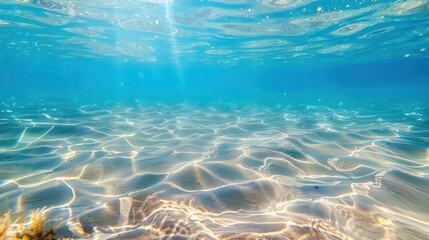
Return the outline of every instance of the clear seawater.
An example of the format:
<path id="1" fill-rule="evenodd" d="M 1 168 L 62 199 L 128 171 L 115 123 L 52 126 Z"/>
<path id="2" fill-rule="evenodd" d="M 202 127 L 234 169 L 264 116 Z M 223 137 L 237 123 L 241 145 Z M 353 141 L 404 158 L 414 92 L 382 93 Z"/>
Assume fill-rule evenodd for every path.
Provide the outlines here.
<path id="1" fill-rule="evenodd" d="M 30 226 L 32 212 L 42 208 L 46 218 L 46 225 L 55 231 L 57 239 L 409 239 L 429 239 L 429 0 L 331 0 L 200 0 L 0 0 L 0 216 L 9 213 L 11 218 L 6 238 L 12 238 L 21 225 Z"/>

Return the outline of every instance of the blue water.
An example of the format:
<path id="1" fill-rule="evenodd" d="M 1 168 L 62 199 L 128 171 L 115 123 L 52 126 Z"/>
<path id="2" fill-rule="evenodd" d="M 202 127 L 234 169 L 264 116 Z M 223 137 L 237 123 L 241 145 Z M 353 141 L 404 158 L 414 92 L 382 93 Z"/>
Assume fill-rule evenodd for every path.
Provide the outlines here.
<path id="1" fill-rule="evenodd" d="M 45 216 L 45 228 L 53 228 L 57 239 L 406 239 L 429 239 L 429 4 L 428 0 L 369 1 L 262 0 L 256 1 L 232 0 L 193 1 L 141 0 L 32 0 L 26 1 L 0 0 L 0 227 L 5 221 L 4 215 L 9 214 L 11 221 L 4 236 L 9 239 L 23 226 L 31 226 L 31 214 L 40 208 Z"/>

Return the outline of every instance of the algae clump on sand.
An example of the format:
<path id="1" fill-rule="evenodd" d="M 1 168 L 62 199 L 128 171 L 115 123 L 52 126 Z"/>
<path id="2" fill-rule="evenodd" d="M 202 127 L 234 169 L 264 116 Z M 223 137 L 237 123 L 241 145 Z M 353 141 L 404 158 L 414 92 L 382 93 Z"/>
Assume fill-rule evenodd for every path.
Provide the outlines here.
<path id="1" fill-rule="evenodd" d="M 22 223 L 19 225 L 19 218 L 13 223 L 11 222 L 10 217 L 10 213 L 0 215 L 0 239 L 9 239 L 32 240 L 51 240 L 55 239 L 55 234 L 52 228 L 46 228 L 45 224 L 46 220 L 45 214 L 43 213 L 43 209 L 35 211 L 32 215 L 29 223 L 25 224 Z M 18 225 L 21 227 L 16 227 Z"/>

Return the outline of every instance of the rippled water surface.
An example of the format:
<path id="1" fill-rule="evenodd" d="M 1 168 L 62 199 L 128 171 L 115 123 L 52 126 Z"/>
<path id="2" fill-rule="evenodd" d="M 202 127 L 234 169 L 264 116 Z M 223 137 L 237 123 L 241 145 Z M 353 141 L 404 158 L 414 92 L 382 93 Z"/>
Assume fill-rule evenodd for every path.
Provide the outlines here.
<path id="1" fill-rule="evenodd" d="M 47 57 L 53 54 L 62 58 L 95 58 L 110 57 L 142 62 L 179 62 L 183 65 L 195 62 L 235 65 L 245 62 L 254 65 L 263 65 L 283 63 L 316 61 L 357 62 L 379 60 L 404 57 L 420 58 L 427 57 L 428 38 L 429 4 L 427 0 L 401 0 L 393 1 L 361 0 L 357 1 L 335 0 L 331 1 L 301 0 L 236 0 L 186 1 L 164 0 L 85 0 L 0 0 L 0 47 L 4 50 L 0 54 L 2 59 L 33 56 Z"/>
<path id="2" fill-rule="evenodd" d="M 97 105 L 63 103 L 59 101 L 20 104 L 11 100 L 0 104 L 0 208 L 10 208 L 15 212 L 28 212 L 46 206 L 51 223 L 56 226 L 58 237 L 116 239 L 152 239 L 165 236 L 195 239 L 420 239 L 429 239 L 429 178 L 429 123 L 427 105 L 422 103 L 411 103 L 406 106 L 388 103 L 351 105 L 342 103 L 310 105 L 299 104 L 270 106 L 257 105 L 219 104 L 208 105 L 182 104 L 169 105 L 145 103 Z"/>

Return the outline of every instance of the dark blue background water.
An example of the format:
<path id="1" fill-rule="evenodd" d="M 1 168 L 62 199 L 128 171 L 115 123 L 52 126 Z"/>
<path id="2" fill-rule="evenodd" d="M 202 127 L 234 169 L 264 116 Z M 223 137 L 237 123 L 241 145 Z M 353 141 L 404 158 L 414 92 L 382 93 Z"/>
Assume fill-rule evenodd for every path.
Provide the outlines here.
<path id="1" fill-rule="evenodd" d="M 1 79 L 1 96 L 36 97 L 92 98 L 97 101 L 112 100 L 132 100 L 136 99 L 166 101 L 204 101 L 209 100 L 257 102 L 264 103 L 284 103 L 296 101 L 320 101 L 331 99 L 343 101 L 378 97 L 395 101 L 410 99 L 421 99 L 427 97 L 429 90 L 429 59 L 397 59 L 388 61 L 347 64 L 295 64 L 257 67 L 247 66 L 196 65 L 183 67 L 179 65 L 138 63 L 117 61 L 81 59 L 67 60 L 59 59 L 54 56 L 38 59 L 14 59 L 9 62 L 4 62 L 0 65 Z"/>

